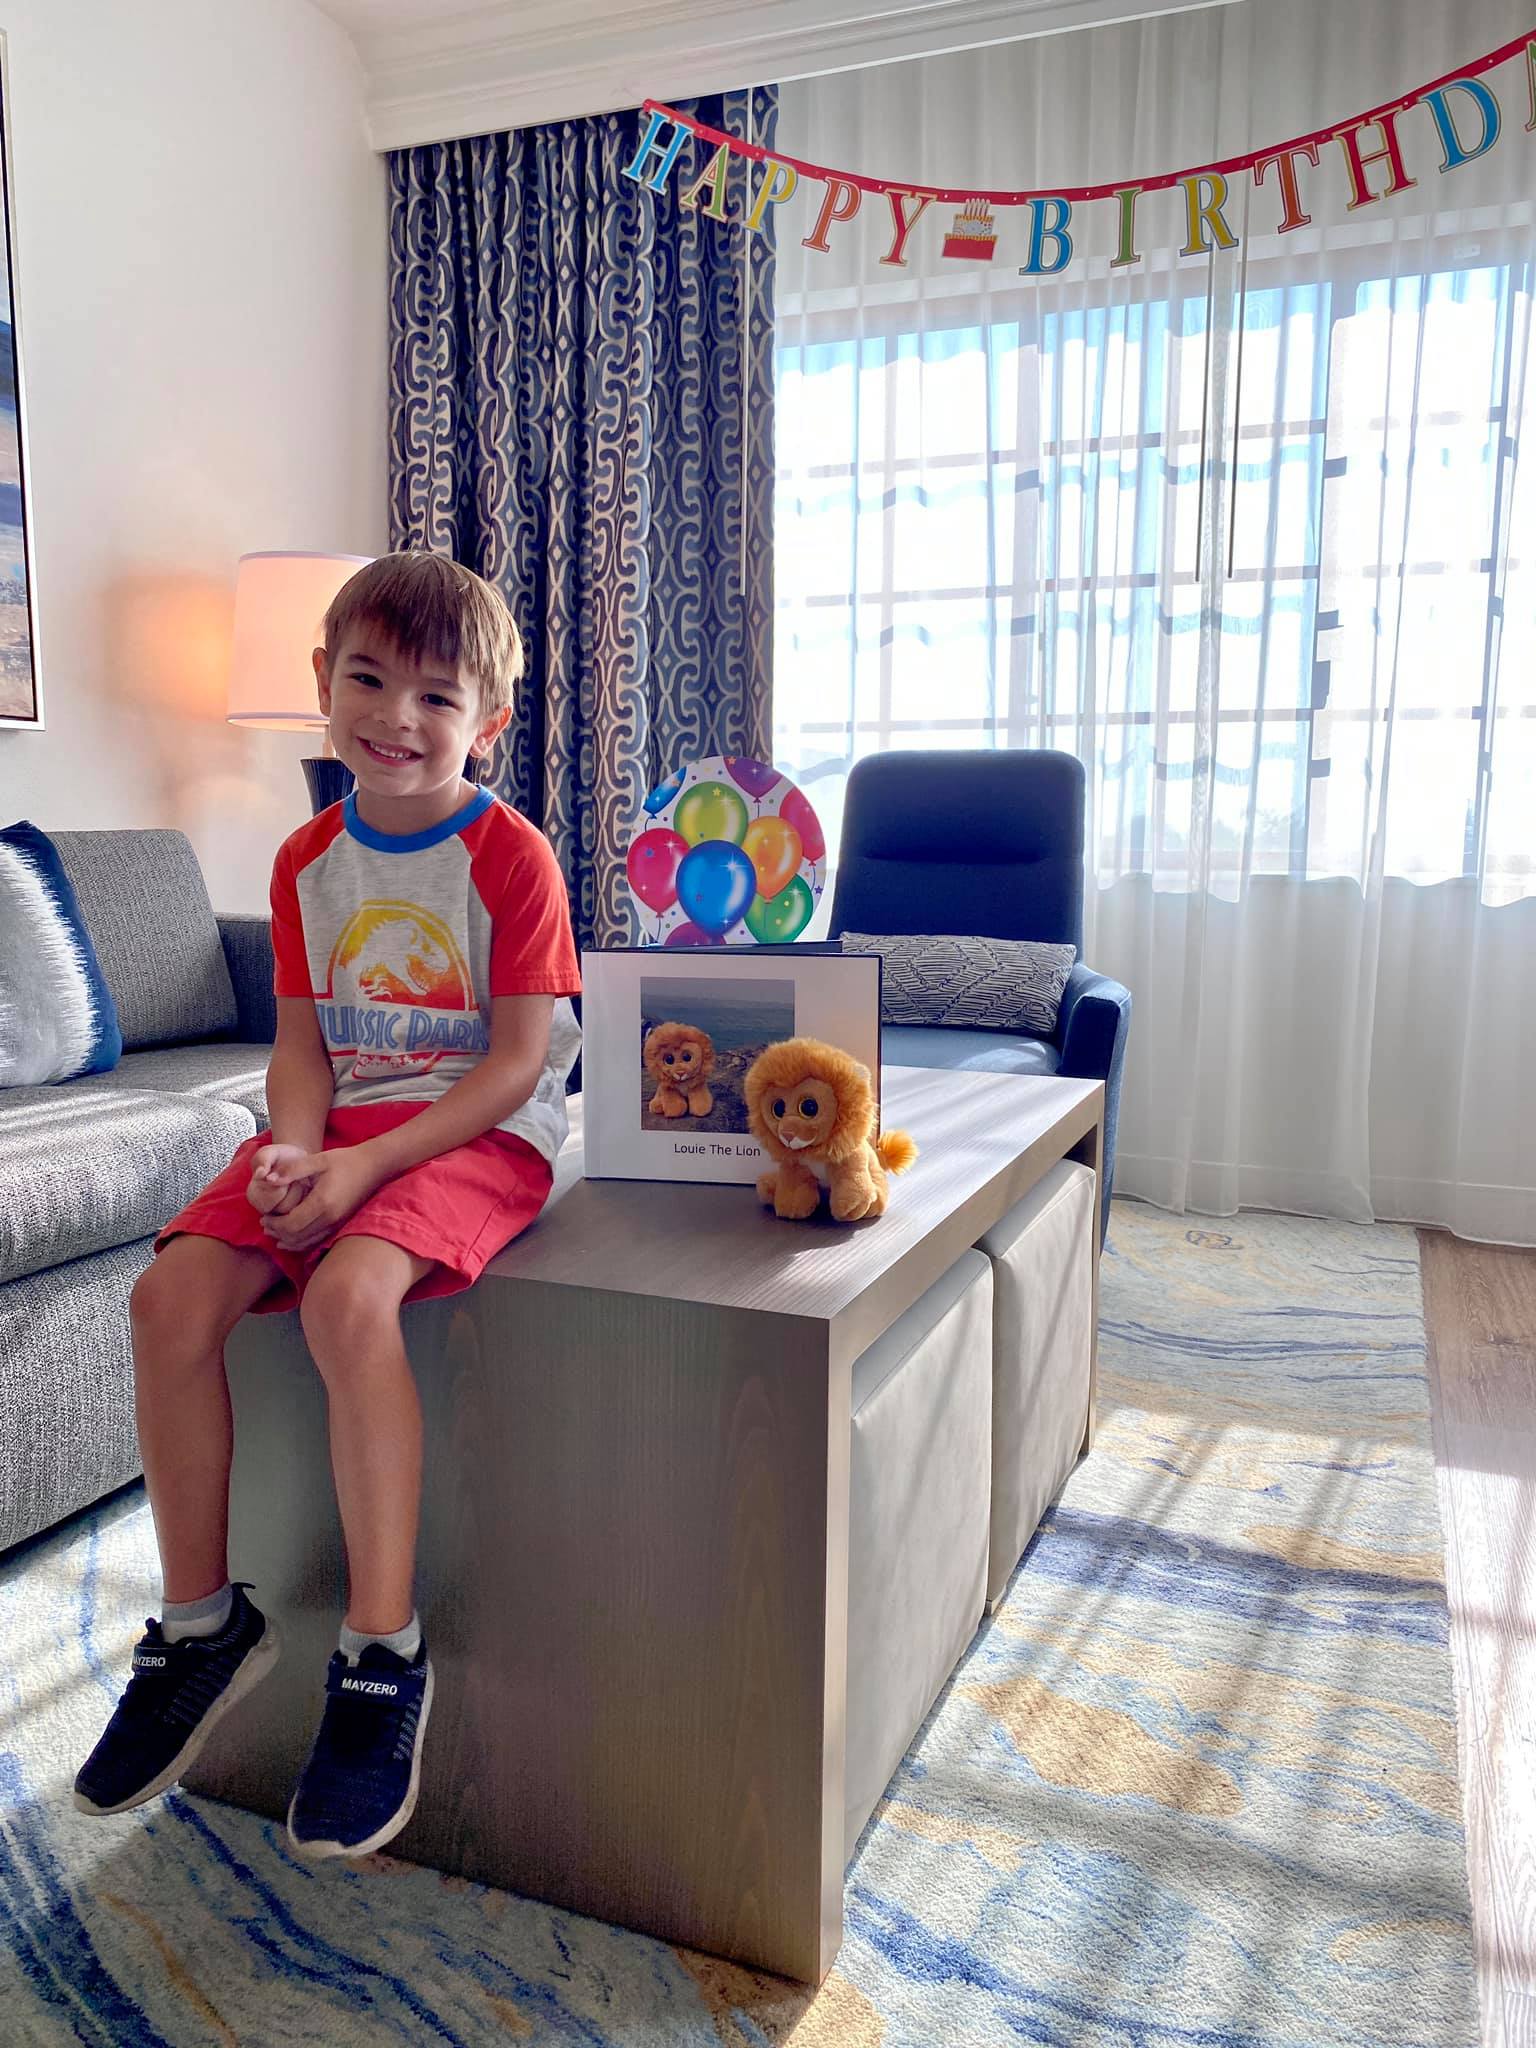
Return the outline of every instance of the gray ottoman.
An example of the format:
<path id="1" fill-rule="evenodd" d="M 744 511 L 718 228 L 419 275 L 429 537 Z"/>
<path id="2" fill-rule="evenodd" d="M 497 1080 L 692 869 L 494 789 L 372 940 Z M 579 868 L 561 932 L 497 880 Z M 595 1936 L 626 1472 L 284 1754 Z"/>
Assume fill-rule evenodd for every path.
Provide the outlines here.
<path id="1" fill-rule="evenodd" d="M 990 1565 L 987 1588 L 987 1609 L 994 1609 L 1043 1514 L 1075 1466 L 1086 1432 L 1092 1346 L 1095 1177 L 1090 1168 L 1063 1160 L 978 1243 L 994 1266 L 994 1300 Z"/>
<path id="2" fill-rule="evenodd" d="M 845 1855 L 851 1857 L 867 1821 L 981 1619 L 986 1589 L 992 1376 L 993 1274 L 986 1257 L 969 1250 L 853 1365 L 849 1553 Z"/>

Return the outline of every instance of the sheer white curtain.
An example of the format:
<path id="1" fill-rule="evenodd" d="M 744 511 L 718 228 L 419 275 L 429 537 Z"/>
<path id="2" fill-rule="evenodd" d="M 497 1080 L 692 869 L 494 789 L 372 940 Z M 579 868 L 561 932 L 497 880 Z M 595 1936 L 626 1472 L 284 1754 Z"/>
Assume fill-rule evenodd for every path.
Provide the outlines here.
<path id="1" fill-rule="evenodd" d="M 1125 981 L 1135 996 L 1116 1187 L 1169 1206 L 1230 1215 L 1240 1204 L 1438 1222 L 1480 1239 L 1536 1243 L 1536 362 L 1532 362 L 1534 138 L 1519 61 L 1490 77 L 1505 110 L 1503 139 L 1488 154 L 1446 175 L 1426 109 L 1401 119 L 1413 189 L 1353 212 L 1338 144 L 1302 179 L 1312 226 L 1280 236 L 1274 183 L 1252 195 L 1240 248 L 1188 260 L 1182 195 L 1148 194 L 1138 210 L 1139 266 L 1114 268 L 1114 208 L 1077 210 L 1078 257 L 1060 279 L 1023 282 L 1023 217 L 1002 215 L 992 265 L 946 261 L 931 218 L 910 238 L 906 270 L 881 265 L 889 209 L 871 200 L 821 255 L 781 227 L 778 274 L 776 756 L 812 793 L 834 841 L 848 765 L 883 747 L 1056 746 L 1078 752 L 1090 770 L 1088 963 Z M 1529 24 L 1504 0 L 1368 0 L 1252 2 L 784 86 L 778 140 L 793 155 L 886 175 L 1002 187 L 1089 183 L 1209 161 L 1361 111 L 1508 40 Z M 1227 217 L 1241 230 L 1248 179 L 1234 177 Z"/>

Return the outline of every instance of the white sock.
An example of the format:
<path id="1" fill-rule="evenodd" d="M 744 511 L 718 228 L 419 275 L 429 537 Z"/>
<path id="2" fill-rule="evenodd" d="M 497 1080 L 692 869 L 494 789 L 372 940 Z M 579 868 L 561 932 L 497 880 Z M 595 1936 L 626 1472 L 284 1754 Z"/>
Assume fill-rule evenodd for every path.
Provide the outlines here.
<path id="1" fill-rule="evenodd" d="M 225 1628 L 232 1610 L 233 1586 L 228 1582 L 214 1593 L 192 1602 L 163 1604 L 160 1628 L 166 1641 L 173 1642 L 192 1636 L 210 1636 Z"/>
<path id="2" fill-rule="evenodd" d="M 388 1634 L 371 1634 L 355 1631 L 344 1623 L 340 1629 L 339 1648 L 352 1664 L 357 1663 L 363 1650 L 371 1643 L 378 1643 L 411 1662 L 415 1660 L 420 1647 L 422 1633 L 418 1615 L 414 1610 L 410 1620 L 401 1630 Z"/>

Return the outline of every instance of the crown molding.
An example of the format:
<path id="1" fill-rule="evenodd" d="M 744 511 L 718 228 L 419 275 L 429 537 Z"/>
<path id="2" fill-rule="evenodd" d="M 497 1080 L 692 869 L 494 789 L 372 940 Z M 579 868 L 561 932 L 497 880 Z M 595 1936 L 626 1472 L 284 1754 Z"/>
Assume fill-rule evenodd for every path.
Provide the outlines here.
<path id="1" fill-rule="evenodd" d="M 707 0 L 660 0 L 653 6 L 616 4 L 590 10 L 578 26 L 570 0 L 524 0 L 393 28 L 352 30 L 366 77 L 366 104 L 372 145 L 384 150 L 574 118 L 636 105 L 648 97 L 667 100 L 891 62 L 1220 4 L 1222 0 L 888 0 L 884 6 L 846 0 L 834 12 L 824 0 L 761 0 L 759 5 L 710 6 Z"/>

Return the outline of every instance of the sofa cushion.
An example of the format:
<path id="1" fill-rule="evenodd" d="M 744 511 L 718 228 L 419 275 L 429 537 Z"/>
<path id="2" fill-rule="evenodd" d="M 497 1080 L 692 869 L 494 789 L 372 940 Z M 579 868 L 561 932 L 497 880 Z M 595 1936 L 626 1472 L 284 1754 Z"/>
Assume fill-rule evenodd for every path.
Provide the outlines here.
<path id="1" fill-rule="evenodd" d="M 264 1041 L 270 1046 L 275 1039 L 277 1020 L 274 987 L 274 961 L 269 914 L 218 913 L 217 922 L 237 1004 L 238 1018 L 236 1029 L 239 1039 L 249 1045 Z"/>
<path id="2" fill-rule="evenodd" d="M 150 1258 L 149 1240 L 142 1239 L 32 1274 L 0 1287 L 0 1551 L 51 1526 L 135 1477 L 142 1468 L 135 1429 L 133 1364 L 127 1305 L 131 1289 Z"/>
<path id="3" fill-rule="evenodd" d="M 24 820 L 0 831 L 0 1087 L 27 1086 L 113 1068 L 123 1047 L 112 998 L 101 971 L 71 884 L 53 844 L 39 829 Z"/>
<path id="4" fill-rule="evenodd" d="M 1060 1053 L 1052 1043 L 1034 1037 L 933 1027 L 887 1027 L 882 1030 L 882 1061 L 888 1065 L 955 1069 L 984 1072 L 1053 1075 L 1059 1071 Z"/>
<path id="5" fill-rule="evenodd" d="M 82 1085 L 94 1088 L 113 1083 L 123 1088 L 232 1102 L 242 1106 L 263 1128 L 267 1120 L 265 1077 L 273 1049 L 272 1044 L 219 1041 L 192 1045 L 163 1047 L 126 1054 L 111 1077 L 93 1078 Z"/>
<path id="6" fill-rule="evenodd" d="M 182 832 L 162 829 L 54 832 L 52 838 L 73 887 L 116 1006 L 125 1049 L 211 1037 L 235 1029 L 238 1009 L 215 917 L 195 853 Z"/>
<path id="7" fill-rule="evenodd" d="M 229 1162 L 237 1145 L 257 1128 L 250 1111 L 232 1102 L 125 1089 L 114 1076 L 0 1092 L 0 1283 L 154 1233 Z"/>

